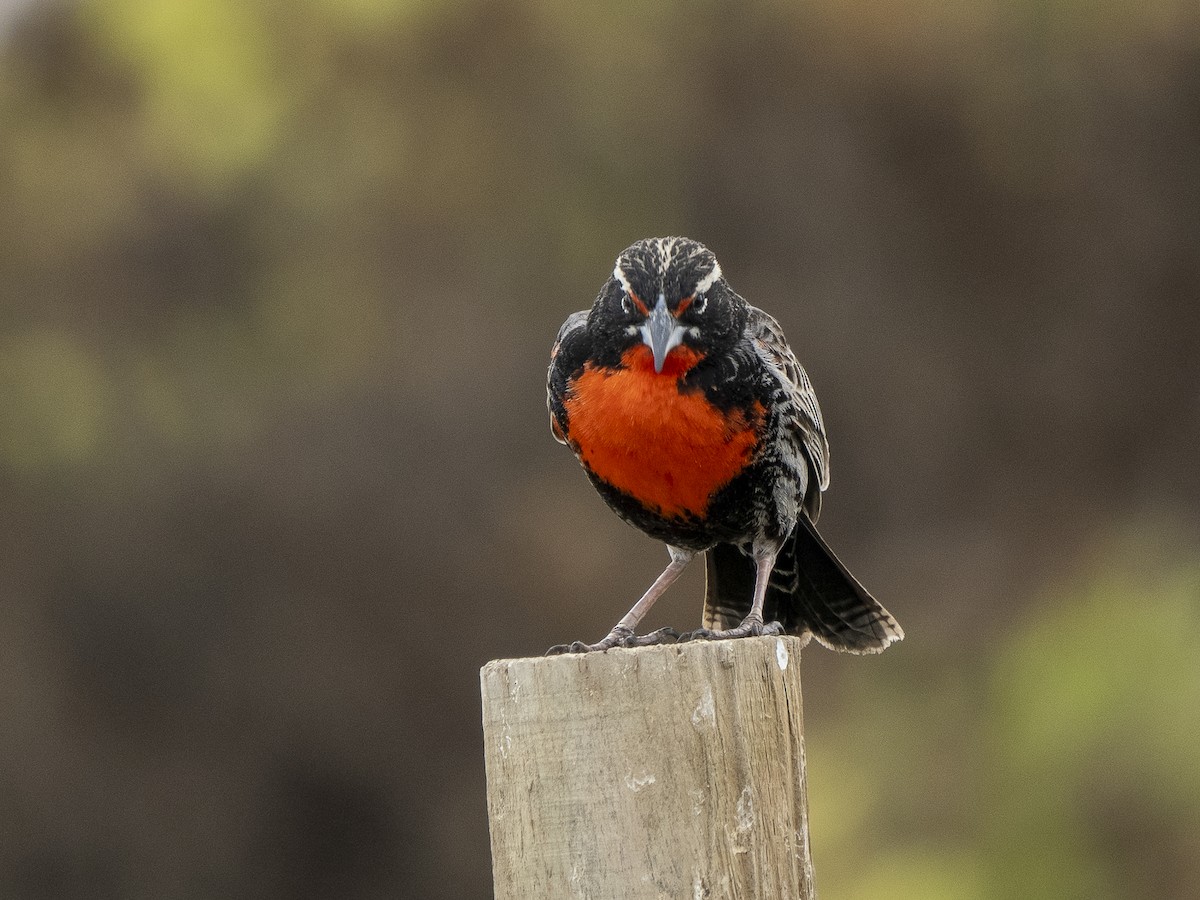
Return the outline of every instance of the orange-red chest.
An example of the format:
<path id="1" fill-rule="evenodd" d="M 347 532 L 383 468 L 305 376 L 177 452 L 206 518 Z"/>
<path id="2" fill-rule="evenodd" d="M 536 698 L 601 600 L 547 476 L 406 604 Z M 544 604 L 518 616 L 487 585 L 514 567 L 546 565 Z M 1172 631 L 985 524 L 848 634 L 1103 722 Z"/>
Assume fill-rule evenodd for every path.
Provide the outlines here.
<path id="1" fill-rule="evenodd" d="M 598 477 L 667 517 L 703 516 L 714 493 L 735 477 L 753 457 L 763 416 L 763 408 L 757 403 L 750 410 L 723 411 L 709 403 L 702 391 L 680 390 L 680 378 L 699 358 L 684 347 L 670 354 L 662 373 L 654 372 L 648 348 L 638 347 L 625 353 L 624 368 L 612 370 L 586 366 L 565 397 L 571 440 L 584 464 Z"/>

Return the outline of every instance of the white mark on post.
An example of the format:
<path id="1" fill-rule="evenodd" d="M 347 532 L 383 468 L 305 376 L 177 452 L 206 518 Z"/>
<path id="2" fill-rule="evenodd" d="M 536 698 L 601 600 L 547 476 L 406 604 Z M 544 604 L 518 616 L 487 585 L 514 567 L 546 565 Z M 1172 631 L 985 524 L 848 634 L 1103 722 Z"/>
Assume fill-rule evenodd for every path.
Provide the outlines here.
<path id="1" fill-rule="evenodd" d="M 749 831 L 753 826 L 754 806 L 752 792 L 750 786 L 744 787 L 738 800 L 736 808 L 737 816 L 737 831 L 742 832 Z"/>
<path id="2" fill-rule="evenodd" d="M 511 748 L 512 742 L 507 726 L 506 725 L 504 730 L 498 741 L 498 748 L 501 758 L 508 759 L 508 753 Z"/>
<path id="3" fill-rule="evenodd" d="M 799 831 L 794 831 L 794 858 L 802 864 L 808 862 L 808 855 L 806 851 L 804 835 Z"/>
<path id="4" fill-rule="evenodd" d="M 625 776 L 625 783 L 627 788 L 634 793 L 638 793 L 648 786 L 656 783 L 656 779 L 655 775 L 647 773 L 635 776 L 632 773 Z"/>
<path id="5" fill-rule="evenodd" d="M 695 708 L 691 718 L 693 726 L 698 729 L 710 729 L 715 727 L 715 708 L 711 685 L 706 685 L 704 691 Z"/>
<path id="6" fill-rule="evenodd" d="M 520 684 L 516 676 L 510 669 L 509 674 L 509 696 L 514 705 L 520 703 Z"/>
<path id="7" fill-rule="evenodd" d="M 742 790 L 736 805 L 736 817 L 732 828 L 728 823 L 725 827 L 727 837 L 732 845 L 731 849 L 734 854 L 744 854 L 750 852 L 750 837 L 754 823 L 754 806 L 751 788 L 747 786 Z"/>
<path id="8" fill-rule="evenodd" d="M 783 640 L 777 637 L 776 646 L 776 657 L 778 665 L 781 671 L 785 671 L 788 665 L 789 659 L 788 651 Z"/>

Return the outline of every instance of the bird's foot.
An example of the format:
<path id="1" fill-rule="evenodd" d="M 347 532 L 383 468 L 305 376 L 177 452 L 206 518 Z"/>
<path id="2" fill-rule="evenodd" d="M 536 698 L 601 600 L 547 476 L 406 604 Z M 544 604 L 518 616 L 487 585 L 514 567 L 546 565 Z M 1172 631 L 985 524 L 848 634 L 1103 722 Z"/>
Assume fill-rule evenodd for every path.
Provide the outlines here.
<path id="1" fill-rule="evenodd" d="M 670 643 L 679 639 L 679 634 L 674 628 L 666 627 L 638 637 L 631 629 L 616 625 L 606 637 L 594 644 L 586 644 L 580 641 L 552 646 L 545 655 L 555 655 L 603 651 L 615 647 L 636 647 Z"/>
<path id="2" fill-rule="evenodd" d="M 706 640 L 723 640 L 747 637 L 780 635 L 784 633 L 784 628 L 780 622 L 774 621 L 764 624 L 761 618 L 752 615 L 747 617 L 740 625 L 731 629 L 714 631 L 706 628 L 701 628 L 678 637 L 679 642 Z"/>

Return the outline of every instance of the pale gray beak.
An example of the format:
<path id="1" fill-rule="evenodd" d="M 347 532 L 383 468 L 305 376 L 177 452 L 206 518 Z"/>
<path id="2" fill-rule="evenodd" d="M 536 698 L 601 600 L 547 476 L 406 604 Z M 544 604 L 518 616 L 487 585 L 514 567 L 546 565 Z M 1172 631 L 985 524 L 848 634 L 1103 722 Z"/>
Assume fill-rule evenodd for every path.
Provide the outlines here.
<path id="1" fill-rule="evenodd" d="M 652 350 L 655 372 L 661 374 L 667 357 L 671 350 L 682 343 L 685 329 L 668 310 L 664 295 L 660 293 L 656 304 L 645 323 L 639 329 L 644 343 Z"/>

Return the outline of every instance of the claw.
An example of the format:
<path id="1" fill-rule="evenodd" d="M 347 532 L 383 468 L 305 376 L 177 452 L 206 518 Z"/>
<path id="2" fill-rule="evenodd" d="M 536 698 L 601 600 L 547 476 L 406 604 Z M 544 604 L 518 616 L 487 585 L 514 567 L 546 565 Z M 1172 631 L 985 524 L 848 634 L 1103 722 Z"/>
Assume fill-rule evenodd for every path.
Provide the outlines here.
<path id="1" fill-rule="evenodd" d="M 548 656 L 587 652 L 590 645 L 586 645 L 579 641 L 575 641 L 571 643 L 555 645 L 549 648 L 544 655 Z"/>
<path id="2" fill-rule="evenodd" d="M 639 637 L 630 629 L 617 626 L 602 640 L 593 644 L 588 644 L 578 641 L 553 646 L 546 651 L 547 656 L 564 654 L 583 653 L 608 650 L 614 647 L 632 647 L 647 646 L 673 642 L 679 639 L 679 634 L 674 628 L 666 627 Z"/>
<path id="3" fill-rule="evenodd" d="M 680 634 L 677 630 L 671 627 L 663 627 L 653 632 L 640 636 L 634 637 L 631 642 L 622 643 L 621 646 L 648 646 L 674 642 L 678 641 Z"/>
<path id="4" fill-rule="evenodd" d="M 767 635 L 772 636 L 784 634 L 784 628 L 780 622 L 774 621 L 765 624 L 753 616 L 748 616 L 741 624 L 734 628 L 726 630 L 718 631 L 703 628 L 681 635 L 678 640 L 681 643 L 702 640 L 723 640 Z"/>

